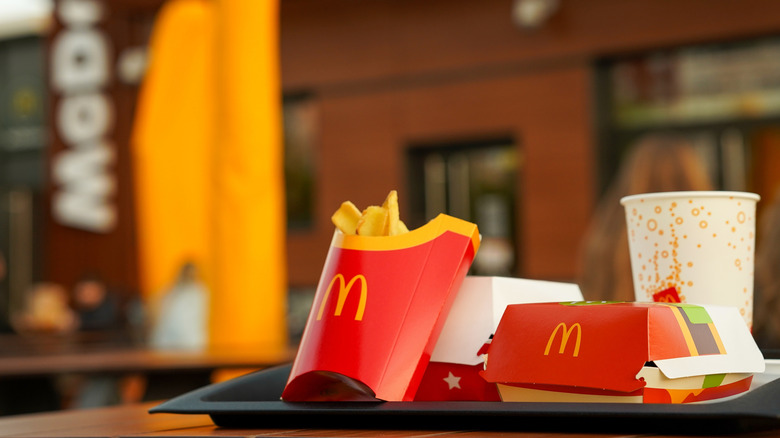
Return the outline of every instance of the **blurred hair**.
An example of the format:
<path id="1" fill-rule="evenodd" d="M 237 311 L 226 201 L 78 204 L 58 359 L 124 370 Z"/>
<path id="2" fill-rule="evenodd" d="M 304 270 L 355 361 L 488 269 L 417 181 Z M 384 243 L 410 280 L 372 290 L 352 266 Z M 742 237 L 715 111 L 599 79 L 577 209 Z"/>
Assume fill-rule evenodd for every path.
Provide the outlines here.
<path id="1" fill-rule="evenodd" d="M 177 278 L 175 282 L 177 284 L 196 281 L 198 280 L 198 276 L 199 274 L 197 265 L 191 261 L 185 261 L 181 266 L 177 274 Z"/>
<path id="2" fill-rule="evenodd" d="M 76 283 L 76 287 L 82 284 L 87 283 L 93 283 L 106 284 L 102 276 L 96 272 L 88 271 L 83 273 L 77 280 Z"/>
<path id="3" fill-rule="evenodd" d="M 780 213 L 780 195 L 779 193 L 765 209 L 759 218 L 757 234 L 760 238 L 756 243 L 755 266 L 755 289 L 754 293 L 753 334 L 758 344 L 763 348 L 780 348 L 780 274 Z"/>
<path id="4" fill-rule="evenodd" d="M 712 185 L 705 166 L 688 140 L 680 136 L 664 133 L 645 136 L 632 146 L 622 161 L 617 174 L 598 204 L 583 242 L 578 280 L 584 297 L 588 300 L 634 301 L 634 294 L 624 208 L 619 202 L 622 197 L 642 193 L 697 190 L 713 190 Z"/>

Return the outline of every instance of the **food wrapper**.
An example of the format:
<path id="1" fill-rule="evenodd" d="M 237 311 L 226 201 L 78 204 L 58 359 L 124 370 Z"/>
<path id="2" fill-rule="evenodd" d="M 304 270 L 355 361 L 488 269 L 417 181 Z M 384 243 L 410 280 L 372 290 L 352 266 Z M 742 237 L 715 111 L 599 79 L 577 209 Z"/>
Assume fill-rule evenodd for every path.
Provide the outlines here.
<path id="1" fill-rule="evenodd" d="M 566 303 L 522 304 L 508 306 L 488 350 L 484 375 L 487 381 L 497 383 L 503 401 L 517 401 L 668 403 L 686 403 L 723 399 L 749 390 L 753 374 L 764 371 L 765 361 L 736 308 L 724 306 L 700 306 L 688 304 L 575 302 Z"/>
<path id="2" fill-rule="evenodd" d="M 334 234 L 299 348 L 282 399 L 286 401 L 361 400 L 412 401 L 451 305 L 479 247 L 480 240 L 477 225 L 442 214 L 423 226 L 407 233 L 394 236 L 368 236 L 346 235 L 337 230 Z"/>

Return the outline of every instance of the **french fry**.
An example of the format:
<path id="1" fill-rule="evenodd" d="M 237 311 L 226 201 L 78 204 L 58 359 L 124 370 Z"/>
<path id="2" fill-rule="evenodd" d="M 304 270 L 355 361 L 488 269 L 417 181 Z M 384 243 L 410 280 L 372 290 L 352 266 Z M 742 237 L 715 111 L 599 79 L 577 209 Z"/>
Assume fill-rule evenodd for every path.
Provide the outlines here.
<path id="1" fill-rule="evenodd" d="M 333 214 L 331 218 L 334 225 L 345 234 L 353 235 L 357 234 L 357 226 L 361 216 L 360 210 L 350 201 L 344 201 L 337 211 Z"/>
<path id="2" fill-rule="evenodd" d="M 384 235 L 394 235 L 398 228 L 398 224 L 400 220 L 397 190 L 391 190 L 385 200 L 382 206 L 387 212 L 387 218 L 385 226 Z"/>
<path id="3" fill-rule="evenodd" d="M 392 236 L 402 234 L 409 231 L 404 222 L 400 220 L 397 190 L 391 190 L 381 206 L 370 206 L 361 212 L 351 201 L 345 201 L 331 217 L 333 224 L 345 234 L 368 236 Z"/>
<path id="4" fill-rule="evenodd" d="M 399 220 L 398 223 L 395 228 L 390 230 L 391 235 L 398 235 L 403 234 L 409 232 L 409 230 L 403 221 Z"/>
<path id="5" fill-rule="evenodd" d="M 381 236 L 385 235 L 387 216 L 387 211 L 385 208 L 377 206 L 370 206 L 363 211 L 363 212 L 357 226 L 357 234 L 363 236 Z"/>
<path id="6" fill-rule="evenodd" d="M 399 208 L 397 190 L 392 190 L 388 195 L 383 205 L 383 207 L 387 209 L 388 213 L 387 227 L 385 235 L 393 236 L 405 233 L 409 231 L 404 222 L 400 220 Z"/>

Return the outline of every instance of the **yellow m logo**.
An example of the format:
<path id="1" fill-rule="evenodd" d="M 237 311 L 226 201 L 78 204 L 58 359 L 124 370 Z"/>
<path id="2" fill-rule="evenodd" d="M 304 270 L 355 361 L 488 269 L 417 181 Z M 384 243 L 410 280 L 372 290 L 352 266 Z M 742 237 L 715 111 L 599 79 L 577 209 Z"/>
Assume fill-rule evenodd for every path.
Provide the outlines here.
<path id="1" fill-rule="evenodd" d="M 569 327 L 561 321 L 555 328 L 548 340 L 544 354 L 545 355 L 549 355 L 550 350 L 553 343 L 560 328 L 562 331 L 561 342 L 559 350 L 559 354 L 563 354 L 566 346 L 571 335 L 575 328 L 577 329 L 577 336 L 575 346 L 573 352 L 573 357 L 578 357 L 581 341 L 581 335 L 582 329 L 580 324 L 576 323 Z"/>
<path id="2" fill-rule="evenodd" d="M 340 316 L 345 302 L 354 284 L 359 280 L 361 285 L 359 302 L 355 316 L 355 320 L 362 320 L 365 309 L 367 297 L 367 282 L 364 276 L 360 274 L 356 275 L 347 283 L 343 275 L 340 273 L 334 276 L 326 290 L 318 311 L 317 320 L 321 319 L 331 291 L 338 280 L 338 292 L 337 303 L 334 315 Z"/>

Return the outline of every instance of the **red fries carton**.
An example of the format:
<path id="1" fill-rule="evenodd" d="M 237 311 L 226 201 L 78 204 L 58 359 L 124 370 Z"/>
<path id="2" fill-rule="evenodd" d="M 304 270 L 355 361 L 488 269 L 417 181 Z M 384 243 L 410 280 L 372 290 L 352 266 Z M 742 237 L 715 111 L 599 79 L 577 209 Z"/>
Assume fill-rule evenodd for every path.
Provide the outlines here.
<path id="1" fill-rule="evenodd" d="M 571 301 L 583 299 L 579 287 L 575 284 L 502 277 L 467 276 L 456 296 L 415 397 L 416 401 L 499 401 L 499 395 L 495 384 L 486 382 L 479 373 L 483 368 L 482 349 L 496 329 L 507 305 L 521 303 Z"/>
<path id="2" fill-rule="evenodd" d="M 480 243 L 477 225 L 445 215 L 440 215 L 425 225 L 402 235 L 377 237 L 346 235 L 337 230 L 334 235 L 295 361 L 282 398 L 287 401 L 342 400 L 364 400 L 411 401 L 414 396 L 455 295 L 472 262 Z"/>
<path id="3" fill-rule="evenodd" d="M 484 376 L 487 381 L 497 383 L 503 401 L 548 401 L 658 403 L 686 403 L 721 399 L 748 391 L 754 373 L 764 372 L 765 361 L 736 308 L 682 304 L 642 303 L 576 303 L 519 304 L 507 307 L 487 354 Z"/>

